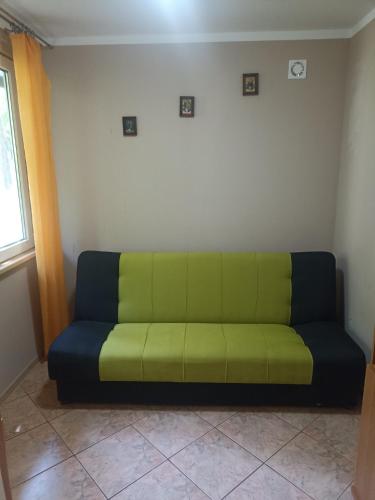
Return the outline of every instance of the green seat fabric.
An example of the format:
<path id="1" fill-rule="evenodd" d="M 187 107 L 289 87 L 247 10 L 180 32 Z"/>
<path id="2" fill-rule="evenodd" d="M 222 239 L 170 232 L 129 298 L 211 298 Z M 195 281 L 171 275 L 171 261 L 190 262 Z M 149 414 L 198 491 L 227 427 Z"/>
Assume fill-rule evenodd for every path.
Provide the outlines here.
<path id="1" fill-rule="evenodd" d="M 260 323 L 289 325 L 291 313 L 291 256 L 287 253 L 124 253 L 120 255 L 119 274 L 119 296 L 118 323 L 183 323 Z"/>
<path id="2" fill-rule="evenodd" d="M 243 383 L 296 384 L 311 384 L 313 365 L 311 353 L 295 330 L 285 325 L 263 324 L 182 323 L 124 323 L 116 325 L 104 343 L 99 358 L 100 381 L 129 381 Z"/>

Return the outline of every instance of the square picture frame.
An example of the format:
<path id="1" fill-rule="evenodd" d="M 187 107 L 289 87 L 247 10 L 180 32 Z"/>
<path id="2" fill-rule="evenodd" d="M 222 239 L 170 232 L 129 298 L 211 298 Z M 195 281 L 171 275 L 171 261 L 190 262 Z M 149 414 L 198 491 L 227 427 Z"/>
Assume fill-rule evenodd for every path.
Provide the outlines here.
<path id="1" fill-rule="evenodd" d="M 124 116 L 122 117 L 123 131 L 123 135 L 126 136 L 137 136 L 137 117 L 135 116 Z"/>
<path id="2" fill-rule="evenodd" d="M 242 77 L 242 90 L 243 96 L 252 96 L 259 95 L 259 73 L 245 73 Z"/>
<path id="3" fill-rule="evenodd" d="M 195 100 L 194 96 L 180 96 L 179 116 L 182 117 L 190 118 L 194 117 L 195 107 Z"/>

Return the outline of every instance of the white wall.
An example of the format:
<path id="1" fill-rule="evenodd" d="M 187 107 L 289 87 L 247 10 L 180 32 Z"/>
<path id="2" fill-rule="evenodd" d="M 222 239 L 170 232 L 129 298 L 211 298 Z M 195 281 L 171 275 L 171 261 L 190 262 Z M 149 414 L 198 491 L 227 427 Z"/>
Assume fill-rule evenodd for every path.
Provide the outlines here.
<path id="1" fill-rule="evenodd" d="M 344 274 L 345 304 L 345 317 L 347 329 L 364 349 L 369 358 L 373 342 L 373 330 L 375 323 L 375 150 L 375 23 L 374 21 L 353 38 L 350 45 L 350 52 L 342 148 L 342 161 L 339 180 L 336 227 L 334 248 L 338 258 L 338 263 Z"/>
<path id="2" fill-rule="evenodd" d="M 33 260 L 5 274 L 0 275 L 0 397 L 15 380 L 37 357 L 37 347 L 40 336 L 40 318 L 35 260 Z"/>
<path id="3" fill-rule="evenodd" d="M 83 249 L 127 250 L 227 250 L 292 251 L 332 249 L 348 42 L 343 40 L 319 41 L 133 46 L 58 47 L 43 54 L 52 85 L 53 131 L 60 203 L 63 241 L 69 287 L 73 288 L 75 259 Z M 308 58 L 308 79 L 304 81 L 287 81 L 288 58 Z M 242 97 L 241 80 L 243 72 L 260 72 L 260 97 Z M 197 98 L 195 119 L 178 118 L 178 95 L 193 95 Z M 121 120 L 122 115 L 137 115 L 139 134 L 135 139 L 122 137 Z"/>

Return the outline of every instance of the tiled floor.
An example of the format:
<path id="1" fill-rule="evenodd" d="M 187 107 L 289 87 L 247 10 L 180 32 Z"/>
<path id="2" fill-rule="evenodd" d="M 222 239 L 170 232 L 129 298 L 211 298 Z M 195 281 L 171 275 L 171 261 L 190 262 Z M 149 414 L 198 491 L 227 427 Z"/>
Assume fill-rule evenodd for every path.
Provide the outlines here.
<path id="1" fill-rule="evenodd" d="M 37 364 L 30 370 L 17 387 L 0 405 L 0 412 L 5 419 L 8 459 L 14 499 L 33 500 L 115 499 L 120 500 L 197 500 L 226 498 L 230 500 L 351 500 L 350 486 L 352 481 L 359 420 L 359 412 L 344 410 L 245 407 L 243 408 L 185 408 L 113 406 L 62 406 L 57 402 L 54 383 L 48 380 L 46 365 Z"/>

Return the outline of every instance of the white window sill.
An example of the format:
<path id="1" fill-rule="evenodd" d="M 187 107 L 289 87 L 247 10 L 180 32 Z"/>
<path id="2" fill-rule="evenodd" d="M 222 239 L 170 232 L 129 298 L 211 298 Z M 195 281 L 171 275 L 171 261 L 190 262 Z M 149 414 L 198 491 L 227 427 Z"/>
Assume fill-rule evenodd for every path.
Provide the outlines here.
<path id="1" fill-rule="evenodd" d="M 0 275 L 1 275 L 17 267 L 34 258 L 35 258 L 35 248 L 30 250 L 22 253 L 5 261 L 1 263 L 0 264 Z"/>

